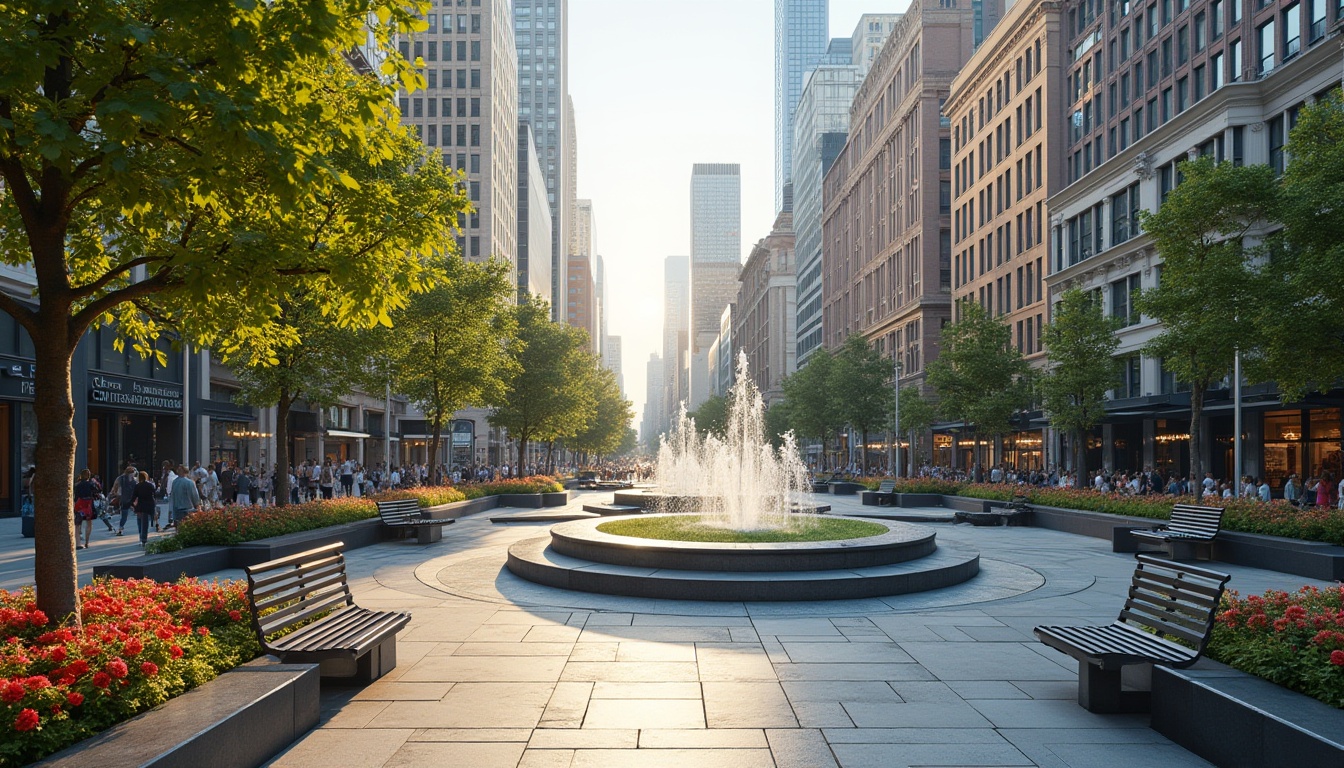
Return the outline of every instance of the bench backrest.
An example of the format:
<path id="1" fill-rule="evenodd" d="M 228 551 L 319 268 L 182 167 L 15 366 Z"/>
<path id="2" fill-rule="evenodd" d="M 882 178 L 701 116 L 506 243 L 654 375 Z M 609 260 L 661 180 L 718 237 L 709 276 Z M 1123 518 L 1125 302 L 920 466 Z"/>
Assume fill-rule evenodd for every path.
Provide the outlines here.
<path id="1" fill-rule="evenodd" d="M 879 484 L 878 491 L 880 493 L 890 493 L 894 492 L 895 484 L 894 480 L 884 480 Z"/>
<path id="2" fill-rule="evenodd" d="M 386 523 L 393 525 L 405 523 L 409 519 L 420 519 L 422 515 L 418 500 L 414 499 L 406 499 L 391 501 L 378 501 L 377 505 L 381 519 Z"/>
<path id="3" fill-rule="evenodd" d="M 1216 507 L 1182 504 L 1178 504 L 1173 507 L 1167 529 L 1168 531 L 1206 538 L 1213 538 L 1220 531 L 1224 508 Z"/>
<path id="4" fill-rule="evenodd" d="M 332 544 L 252 566 L 246 568 L 249 601 L 252 611 L 253 624 L 265 648 L 267 636 L 287 627 L 306 622 L 328 612 L 354 605 L 347 581 L 342 541 Z M 270 608 L 275 610 L 264 615 Z"/>
<path id="5" fill-rule="evenodd" d="M 1124 607 L 1118 621 L 1155 631 L 1159 635 L 1195 643 L 1198 652 L 1202 654 L 1208 641 L 1224 589 L 1231 575 L 1143 555 L 1137 555 L 1138 562 Z"/>

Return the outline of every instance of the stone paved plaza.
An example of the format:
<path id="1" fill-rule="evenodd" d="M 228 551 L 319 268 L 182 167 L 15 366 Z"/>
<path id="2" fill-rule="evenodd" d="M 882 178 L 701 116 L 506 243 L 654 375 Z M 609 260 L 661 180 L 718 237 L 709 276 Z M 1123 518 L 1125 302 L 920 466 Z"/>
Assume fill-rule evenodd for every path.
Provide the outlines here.
<path id="1" fill-rule="evenodd" d="M 980 528 L 936 524 L 939 540 L 976 547 L 982 554 L 982 574 L 966 584 L 934 592 L 883 599 L 803 603 L 717 603 L 646 600 L 571 593 L 526 583 L 503 569 L 508 544 L 547 533 L 545 523 L 497 525 L 483 515 L 457 521 L 434 545 L 392 542 L 349 552 L 348 560 L 356 601 L 367 608 L 410 610 L 415 618 L 398 639 L 398 668 L 365 689 L 325 687 L 321 725 L 272 762 L 276 766 L 405 766 L 557 768 L 700 766 L 800 768 L 934 766 L 1191 766 L 1208 764 L 1148 728 L 1146 715 L 1094 715 L 1077 706 L 1075 662 L 1037 643 L 1030 632 L 1034 625 L 1109 622 L 1117 615 L 1134 562 L 1100 540 L 1033 528 Z M 31 541 L 17 537 L 17 521 L 4 521 L 0 586 L 13 587 L 23 580 L 25 550 L 31 579 Z M 1234 574 L 1230 587 L 1246 593 L 1311 583 L 1300 577 L 1218 564 Z M 129 540 L 98 533 L 88 560 L 123 557 Z M 835 513 L 870 511 L 852 497 L 835 497 Z M 605 496 L 593 492 L 570 504 L 572 509 Z"/>

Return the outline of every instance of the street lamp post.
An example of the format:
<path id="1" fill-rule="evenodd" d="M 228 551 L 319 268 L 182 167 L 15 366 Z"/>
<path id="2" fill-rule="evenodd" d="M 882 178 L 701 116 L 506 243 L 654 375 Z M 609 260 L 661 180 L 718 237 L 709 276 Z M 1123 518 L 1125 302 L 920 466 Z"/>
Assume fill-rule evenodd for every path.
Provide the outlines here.
<path id="1" fill-rule="evenodd" d="M 1242 435 L 1242 407 L 1241 364 L 1239 347 L 1234 354 L 1233 388 L 1234 394 L 1234 434 L 1233 438 L 1234 452 L 1234 476 L 1233 493 L 1234 497 L 1241 497 L 1243 488 L 1242 483 L 1243 452 Z"/>
<path id="2" fill-rule="evenodd" d="M 901 436 L 899 407 L 901 363 L 897 358 L 893 360 L 894 368 L 894 416 L 893 441 L 893 454 L 892 469 L 893 477 L 900 477 L 901 471 L 900 442 Z"/>

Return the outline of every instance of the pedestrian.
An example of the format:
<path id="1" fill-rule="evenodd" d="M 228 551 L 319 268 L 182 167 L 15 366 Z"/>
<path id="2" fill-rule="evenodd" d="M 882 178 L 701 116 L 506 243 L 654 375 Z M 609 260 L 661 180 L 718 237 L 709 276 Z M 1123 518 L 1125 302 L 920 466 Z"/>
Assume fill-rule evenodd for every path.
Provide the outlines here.
<path id="1" fill-rule="evenodd" d="M 1299 477 L 1296 473 L 1292 473 L 1288 478 L 1284 486 L 1284 499 L 1293 506 L 1297 506 L 1299 502 L 1300 486 L 1298 481 Z"/>
<path id="2" fill-rule="evenodd" d="M 328 500 L 333 498 L 335 479 L 336 475 L 330 457 L 324 462 L 319 475 L 319 485 L 323 499 Z"/>
<path id="3" fill-rule="evenodd" d="M 98 489 L 92 480 L 92 472 L 85 467 L 80 473 L 78 482 L 74 486 L 74 511 L 78 520 L 83 522 L 83 545 L 77 544 L 77 549 L 87 549 L 90 542 L 93 519 L 97 516 L 93 504 Z"/>
<path id="4" fill-rule="evenodd" d="M 115 501 L 120 511 L 120 518 L 116 533 L 117 537 L 122 535 L 128 519 L 134 508 L 134 495 L 138 474 L 135 466 L 128 464 L 123 474 L 119 476 L 115 484 L 111 501 Z"/>
<path id="5" fill-rule="evenodd" d="M 1265 502 L 1269 502 L 1272 496 L 1272 492 L 1267 480 L 1260 478 L 1257 488 L 1257 494 L 1260 501 Z"/>
<path id="6" fill-rule="evenodd" d="M 195 484 L 186 474 L 186 466 L 179 466 L 177 476 L 169 493 L 170 501 L 170 515 L 175 526 L 190 513 L 200 509 L 201 500 Z"/>
<path id="7" fill-rule="evenodd" d="M 142 471 L 138 473 L 138 480 L 132 492 L 131 498 L 136 515 L 140 542 L 142 546 L 146 545 L 151 519 L 153 519 L 157 529 L 156 488 L 149 478 L 148 473 Z"/>
<path id="8" fill-rule="evenodd" d="M 251 506 L 252 502 L 252 492 L 254 481 L 250 473 L 245 471 L 240 473 L 235 477 L 234 481 L 236 492 L 236 501 L 239 506 Z"/>
<path id="9" fill-rule="evenodd" d="M 1317 484 L 1316 499 L 1316 507 L 1327 508 L 1334 506 L 1332 496 L 1334 490 L 1334 486 L 1330 474 L 1326 471 L 1321 477 Z"/>

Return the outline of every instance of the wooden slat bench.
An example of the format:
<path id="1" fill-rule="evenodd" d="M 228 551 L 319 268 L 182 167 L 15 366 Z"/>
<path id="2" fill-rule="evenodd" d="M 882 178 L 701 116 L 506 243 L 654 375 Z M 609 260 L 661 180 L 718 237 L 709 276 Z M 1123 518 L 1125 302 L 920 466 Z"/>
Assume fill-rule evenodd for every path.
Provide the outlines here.
<path id="1" fill-rule="evenodd" d="M 1183 504 L 1173 506 L 1169 523 L 1149 530 L 1135 529 L 1130 534 L 1141 542 L 1152 542 L 1162 545 L 1172 559 L 1194 559 L 1199 548 L 1205 550 L 1206 555 L 1211 553 L 1211 545 L 1220 530 L 1224 509 L 1217 507 Z"/>
<path id="2" fill-rule="evenodd" d="M 1120 670 L 1128 665 L 1151 664 L 1182 668 L 1195 664 L 1207 645 L 1229 575 L 1139 554 L 1126 602 L 1116 622 L 1103 626 L 1037 626 L 1033 632 L 1041 642 L 1079 660 L 1078 703 L 1090 711 L 1100 713 L 1140 712 L 1148 710 L 1148 691 L 1123 691 Z M 1189 643 L 1193 648 L 1169 638 Z"/>
<path id="3" fill-rule="evenodd" d="M 372 682 L 396 667 L 396 634 L 411 620 L 409 613 L 372 611 L 355 606 L 347 581 L 342 541 L 246 568 L 253 626 L 265 651 L 286 663 L 318 663 L 323 678 L 347 678 L 360 683 Z M 279 631 L 294 630 L 270 640 Z"/>
<path id="4" fill-rule="evenodd" d="M 405 499 L 401 500 L 376 502 L 382 522 L 391 529 L 414 532 L 418 543 L 431 543 L 441 540 L 443 526 L 455 522 L 451 519 L 434 519 L 425 517 L 418 501 L 414 499 Z"/>

